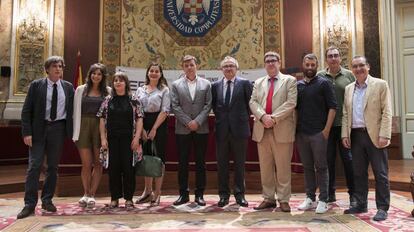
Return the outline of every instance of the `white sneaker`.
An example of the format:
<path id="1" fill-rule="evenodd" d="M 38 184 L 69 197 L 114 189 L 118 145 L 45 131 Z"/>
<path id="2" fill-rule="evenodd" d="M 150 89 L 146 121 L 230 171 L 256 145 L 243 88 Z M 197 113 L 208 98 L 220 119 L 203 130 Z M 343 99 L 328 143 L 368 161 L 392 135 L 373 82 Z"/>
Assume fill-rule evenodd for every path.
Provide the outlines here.
<path id="1" fill-rule="evenodd" d="M 78 201 L 79 205 L 79 206 L 84 207 L 88 206 L 87 205 L 87 203 L 89 199 L 87 196 L 84 196 Z"/>
<path id="2" fill-rule="evenodd" d="M 320 214 L 322 214 L 328 211 L 328 203 L 321 201 L 319 201 L 317 207 L 315 211 L 315 213 Z"/>
<path id="3" fill-rule="evenodd" d="M 312 201 L 308 196 L 298 207 L 299 210 L 305 210 L 316 207 L 316 201 Z"/>
<path id="4" fill-rule="evenodd" d="M 96 202 L 94 197 L 89 197 L 87 203 L 87 207 L 90 208 L 94 208 L 95 206 L 95 204 Z"/>

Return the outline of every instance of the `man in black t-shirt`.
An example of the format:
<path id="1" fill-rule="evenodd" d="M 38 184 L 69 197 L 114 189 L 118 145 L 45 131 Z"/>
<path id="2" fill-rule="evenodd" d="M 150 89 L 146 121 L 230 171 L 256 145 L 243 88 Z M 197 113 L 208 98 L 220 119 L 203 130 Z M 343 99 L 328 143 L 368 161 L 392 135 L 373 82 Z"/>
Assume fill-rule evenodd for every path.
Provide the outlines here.
<path id="1" fill-rule="evenodd" d="M 316 75 L 318 64 L 317 57 L 313 54 L 307 54 L 303 59 L 303 67 L 304 79 L 297 83 L 298 96 L 297 109 L 298 122 L 297 127 L 296 140 L 304 170 L 305 180 L 305 185 L 307 198 L 298 208 L 301 210 L 306 210 L 312 208 L 316 208 L 315 213 L 325 213 L 328 209 L 328 186 L 329 180 L 327 160 L 327 143 L 330 131 L 336 112 L 337 104 L 333 89 L 331 82 L 324 78 Z M 317 208 L 315 191 L 318 186 L 320 193 Z"/>

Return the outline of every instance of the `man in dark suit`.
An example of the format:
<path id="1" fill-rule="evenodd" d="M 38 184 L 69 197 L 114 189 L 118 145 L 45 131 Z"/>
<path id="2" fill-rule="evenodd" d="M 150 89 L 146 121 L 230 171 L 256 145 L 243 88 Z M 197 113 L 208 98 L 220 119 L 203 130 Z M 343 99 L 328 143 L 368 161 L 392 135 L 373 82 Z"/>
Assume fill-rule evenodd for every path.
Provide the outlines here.
<path id="1" fill-rule="evenodd" d="M 250 117 L 249 104 L 252 91 L 252 85 L 248 80 L 235 76 L 239 67 L 237 60 L 227 55 L 221 63 L 221 68 L 224 74 L 224 78 L 212 84 L 212 107 L 215 114 L 216 157 L 217 158 L 219 198 L 218 207 L 223 207 L 229 203 L 230 190 L 229 189 L 229 156 L 233 153 L 234 165 L 234 187 L 233 191 L 236 201 L 240 206 L 247 207 L 248 203 L 245 199 L 244 195 L 245 191 L 245 181 L 244 177 L 245 169 L 245 163 L 248 140 L 250 136 L 249 115 Z"/>
<path id="2" fill-rule="evenodd" d="M 211 109 L 211 85 L 209 81 L 196 75 L 197 71 L 196 57 L 189 55 L 185 55 L 182 60 L 182 65 L 185 76 L 173 82 L 170 95 L 171 97 L 172 109 L 176 119 L 175 130 L 177 146 L 177 152 L 179 155 L 179 165 L 178 176 L 180 196 L 173 204 L 180 205 L 189 202 L 188 175 L 188 165 L 191 148 L 194 147 L 196 170 L 196 178 L 195 201 L 198 205 L 202 206 L 206 205 L 203 196 L 206 182 L 205 161 L 205 154 L 207 149 L 209 129 L 208 126 L 208 115 Z"/>
<path id="3" fill-rule="evenodd" d="M 72 84 L 62 79 L 64 64 L 63 58 L 58 56 L 51 56 L 45 62 L 44 67 L 48 77 L 35 80 L 30 85 L 23 107 L 21 116 L 22 120 L 22 133 L 24 142 L 29 148 L 29 157 L 27 175 L 25 185 L 25 205 L 21 212 L 17 215 L 17 219 L 24 218 L 34 214 L 38 199 L 38 186 L 40 173 L 45 155 L 47 164 L 46 175 L 41 195 L 42 209 L 51 212 L 56 212 L 56 208 L 53 204 L 52 200 L 55 190 L 57 175 L 57 170 L 63 146 L 65 136 L 72 137 L 72 123 L 73 103 L 74 89 Z"/>

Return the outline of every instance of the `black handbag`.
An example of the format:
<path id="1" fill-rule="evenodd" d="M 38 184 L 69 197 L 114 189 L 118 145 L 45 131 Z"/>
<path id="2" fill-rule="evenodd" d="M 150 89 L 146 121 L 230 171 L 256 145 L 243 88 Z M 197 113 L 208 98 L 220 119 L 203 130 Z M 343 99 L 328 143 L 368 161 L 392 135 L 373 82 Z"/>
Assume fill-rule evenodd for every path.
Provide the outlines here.
<path id="1" fill-rule="evenodd" d="M 137 162 L 136 167 L 135 165 L 136 171 L 136 176 L 155 177 L 161 177 L 162 175 L 162 168 L 163 164 L 161 159 L 157 156 L 157 152 L 156 148 L 155 141 L 146 141 L 143 145 L 143 156 L 141 160 L 142 161 Z"/>

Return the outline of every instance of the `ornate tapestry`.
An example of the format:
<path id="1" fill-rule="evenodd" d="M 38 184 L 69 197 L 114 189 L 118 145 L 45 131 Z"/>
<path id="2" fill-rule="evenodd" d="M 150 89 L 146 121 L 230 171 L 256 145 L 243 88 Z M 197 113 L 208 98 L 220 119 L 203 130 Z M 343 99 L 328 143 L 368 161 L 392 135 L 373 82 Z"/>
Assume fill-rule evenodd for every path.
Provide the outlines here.
<path id="1" fill-rule="evenodd" d="M 151 60 L 162 63 L 166 69 L 181 69 L 180 64 L 181 57 L 186 54 L 194 55 L 200 62 L 200 69 L 216 69 L 223 58 L 228 55 L 234 56 L 239 62 L 241 69 L 253 69 L 263 67 L 263 56 L 266 51 L 273 50 L 281 53 L 281 27 L 280 0 L 242 0 L 236 1 L 199 0 L 104 0 L 102 47 L 102 61 L 109 66 L 112 72 L 117 65 L 132 67 L 145 68 Z"/>

